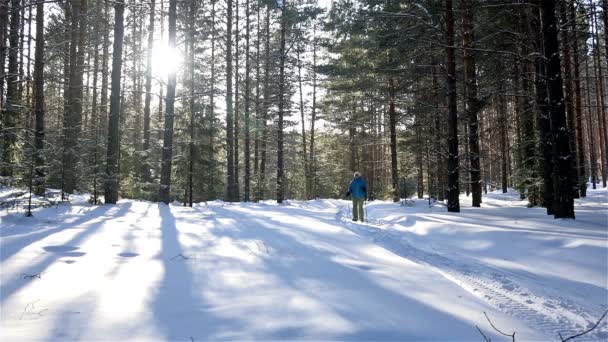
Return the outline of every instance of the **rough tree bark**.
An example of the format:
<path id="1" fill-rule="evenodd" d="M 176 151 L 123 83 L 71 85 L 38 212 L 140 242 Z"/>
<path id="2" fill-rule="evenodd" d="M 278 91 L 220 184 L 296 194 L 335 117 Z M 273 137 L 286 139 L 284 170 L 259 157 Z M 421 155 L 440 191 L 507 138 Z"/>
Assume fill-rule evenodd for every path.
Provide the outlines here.
<path id="1" fill-rule="evenodd" d="M 227 0 L 226 36 L 226 120 L 226 131 L 227 153 L 227 179 L 226 200 L 230 202 L 238 201 L 236 189 L 237 186 L 235 176 L 235 167 L 234 163 L 235 159 L 234 152 L 234 130 L 232 80 L 232 75 L 233 71 L 232 64 L 232 14 L 233 10 L 232 5 L 232 0 Z"/>
<path id="2" fill-rule="evenodd" d="M 21 0 L 11 0 L 9 32 L 8 67 L 8 73 L 6 76 L 7 87 L 6 88 L 6 103 L 3 109 L 2 116 L 2 126 L 3 135 L 2 164 L 0 168 L 0 175 L 9 177 L 13 176 L 13 164 L 15 160 L 16 136 L 16 127 L 19 114 L 20 101 L 21 99 L 18 90 L 18 64 L 20 15 L 19 11 Z"/>
<path id="3" fill-rule="evenodd" d="M 282 203 L 284 198 L 284 187 L 285 183 L 284 170 L 284 142 L 283 138 L 285 99 L 285 73 L 286 51 L 286 40 L 287 22 L 286 11 L 287 1 L 283 0 L 281 11 L 280 40 L 279 60 L 278 109 L 277 146 L 277 203 Z"/>
<path id="4" fill-rule="evenodd" d="M 459 171 L 458 134 L 457 111 L 456 74 L 455 58 L 454 35 L 454 27 L 453 6 L 451 0 L 446 0 L 445 5 L 446 13 L 445 17 L 446 23 L 446 31 L 447 79 L 448 109 L 448 182 L 447 186 L 448 202 L 448 212 L 460 212 L 459 193 Z"/>
<path id="5" fill-rule="evenodd" d="M 34 158 L 35 170 L 35 194 L 41 196 L 45 194 L 45 184 L 44 180 L 45 172 L 44 140 L 45 132 L 44 117 L 45 113 L 44 108 L 44 60 L 45 56 L 44 51 L 44 3 L 39 1 L 36 5 L 36 41 L 34 65 L 34 86 L 33 90 L 34 100 L 35 126 L 35 140 L 34 144 L 35 150 Z"/>
<path id="6" fill-rule="evenodd" d="M 144 111 L 144 121 L 143 144 L 142 148 L 144 156 L 142 175 L 142 179 L 144 183 L 149 183 L 151 179 L 150 165 L 149 161 L 150 155 L 149 151 L 150 147 L 150 126 L 152 79 L 152 52 L 154 40 L 155 3 L 155 0 L 150 0 L 150 12 L 149 17 L 147 50 L 146 73 L 145 88 Z"/>
<path id="7" fill-rule="evenodd" d="M 553 167 L 552 175 L 554 184 L 554 198 L 553 202 L 555 218 L 574 218 L 574 200 L 572 190 L 573 181 L 570 171 L 574 165 L 570 149 L 569 135 L 567 129 L 565 108 L 564 104 L 563 83 L 561 75 L 561 66 L 557 33 L 557 25 L 555 15 L 555 3 L 551 0 L 541 0 L 542 27 L 544 48 L 544 55 L 547 61 L 546 69 L 551 127 L 553 137 L 552 148 L 552 161 L 545 160 L 545 163 L 551 162 Z"/>
<path id="8" fill-rule="evenodd" d="M 110 100 L 110 109 L 108 127 L 107 159 L 106 164 L 105 202 L 105 203 L 114 204 L 118 201 L 119 179 L 119 170 L 118 165 L 120 137 L 119 127 L 120 111 L 122 64 L 122 55 L 124 31 L 124 8 L 125 4 L 122 0 L 115 2 L 115 19 L 112 68 L 111 77 L 112 82 Z"/>
<path id="9" fill-rule="evenodd" d="M 463 56 L 464 74 L 466 91 L 465 116 L 467 120 L 468 130 L 468 140 L 470 167 L 470 186 L 472 194 L 472 207 L 479 207 L 482 201 L 481 184 L 480 148 L 479 146 L 478 119 L 477 115 L 481 108 L 477 95 L 476 63 L 474 52 L 474 16 L 472 0 L 461 0 L 461 4 L 464 11 L 463 16 Z"/>
<path id="10" fill-rule="evenodd" d="M 173 153 L 174 110 L 176 83 L 176 72 L 174 69 L 168 76 L 166 99 L 166 106 L 162 156 L 161 171 L 161 179 L 159 191 L 159 200 L 167 204 L 170 202 L 172 161 Z M 168 29 L 169 39 L 168 44 L 171 51 L 175 50 L 176 42 L 176 6 L 177 0 L 170 0 L 169 5 L 169 18 Z"/>

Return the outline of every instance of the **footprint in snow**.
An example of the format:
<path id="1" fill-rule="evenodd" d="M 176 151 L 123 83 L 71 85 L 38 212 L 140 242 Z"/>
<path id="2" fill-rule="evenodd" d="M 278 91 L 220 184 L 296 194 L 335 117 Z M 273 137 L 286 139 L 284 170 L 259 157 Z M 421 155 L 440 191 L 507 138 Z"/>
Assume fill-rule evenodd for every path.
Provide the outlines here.
<path id="1" fill-rule="evenodd" d="M 528 299 L 527 301 L 526 299 L 526 303 L 529 304 L 533 304 L 534 302 L 533 301 Z"/>
<path id="2" fill-rule="evenodd" d="M 556 309 L 556 308 L 553 304 L 547 303 L 543 303 L 544 306 L 554 309 Z"/>
<path id="3" fill-rule="evenodd" d="M 118 256 L 125 257 L 135 257 L 139 255 L 140 254 L 129 252 L 125 252 L 123 253 L 119 253 Z"/>

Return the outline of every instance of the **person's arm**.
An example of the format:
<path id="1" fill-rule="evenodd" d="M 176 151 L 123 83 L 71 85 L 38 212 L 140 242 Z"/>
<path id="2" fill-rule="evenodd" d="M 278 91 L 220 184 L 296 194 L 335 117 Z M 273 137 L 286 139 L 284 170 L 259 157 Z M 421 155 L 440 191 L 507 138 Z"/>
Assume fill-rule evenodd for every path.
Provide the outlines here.
<path id="1" fill-rule="evenodd" d="M 349 197 L 352 191 L 352 182 L 351 182 L 348 188 L 346 195 L 346 197 Z"/>

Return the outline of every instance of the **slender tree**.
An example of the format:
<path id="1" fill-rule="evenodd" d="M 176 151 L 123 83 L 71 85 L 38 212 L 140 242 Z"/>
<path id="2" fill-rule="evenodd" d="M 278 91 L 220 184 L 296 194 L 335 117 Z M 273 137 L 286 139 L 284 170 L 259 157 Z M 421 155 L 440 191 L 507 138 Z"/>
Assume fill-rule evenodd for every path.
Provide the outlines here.
<path id="1" fill-rule="evenodd" d="M 21 98 L 18 87 L 19 83 L 18 63 L 19 43 L 20 11 L 21 0 L 11 0 L 9 39 L 10 48 L 8 52 L 8 73 L 6 79 L 7 84 L 6 93 L 6 103 L 2 113 L 2 136 L 3 140 L 2 159 L 2 164 L 0 168 L 0 176 L 13 176 L 16 148 L 17 136 L 16 132 Z"/>
<path id="2" fill-rule="evenodd" d="M 34 86 L 33 90 L 34 100 L 35 126 L 35 140 L 34 144 L 35 150 L 34 154 L 35 174 L 35 194 L 41 196 L 45 194 L 45 185 L 44 181 L 45 171 L 44 145 L 45 127 L 44 118 L 45 114 L 44 101 L 44 60 L 45 56 L 44 49 L 44 3 L 39 1 L 36 5 L 36 42 L 34 62 Z"/>
<path id="3" fill-rule="evenodd" d="M 166 102 L 166 108 L 164 134 L 162 155 L 161 172 L 161 179 L 159 191 L 159 200 L 167 204 L 170 202 L 171 178 L 171 173 L 173 153 L 174 114 L 174 110 L 176 83 L 176 73 L 173 69 L 168 75 Z M 169 21 L 168 25 L 169 41 L 169 47 L 170 51 L 174 51 L 176 46 L 176 19 L 177 15 L 176 10 L 177 4 L 177 0 L 170 0 L 169 5 Z"/>
<path id="4" fill-rule="evenodd" d="M 152 52 L 154 41 L 155 6 L 155 0 L 150 0 L 150 12 L 149 17 L 147 51 L 146 72 L 145 89 L 144 112 L 144 120 L 143 145 L 142 149 L 144 153 L 144 158 L 142 174 L 142 180 L 147 183 L 151 181 L 151 177 L 149 160 L 150 140 L 150 122 L 152 90 Z"/>
<path id="5" fill-rule="evenodd" d="M 113 50 L 113 57 L 111 77 L 112 82 L 110 100 L 110 110 L 108 124 L 108 135 L 107 150 L 105 194 L 105 203 L 114 204 L 118 201 L 119 179 L 119 166 L 118 161 L 119 157 L 120 131 L 119 125 L 120 119 L 121 93 L 122 57 L 124 30 L 124 9 L 125 5 L 124 1 L 118 0 L 114 4 L 115 12 L 115 20 Z"/>
<path id="6" fill-rule="evenodd" d="M 286 42 L 287 20 L 286 11 L 287 1 L 283 0 L 281 7 L 280 42 L 279 57 L 278 104 L 277 139 L 277 182 L 276 193 L 277 203 L 282 203 L 284 199 L 285 186 L 284 167 L 284 114 L 286 98 L 285 97 L 285 73 L 286 51 Z"/>
<path id="7" fill-rule="evenodd" d="M 238 201 L 237 194 L 237 185 L 235 176 L 234 135 L 234 117 L 232 83 L 232 75 L 233 71 L 232 64 L 232 21 L 233 15 L 232 0 L 227 0 L 226 34 L 226 118 L 226 131 L 227 153 L 227 179 L 226 200 L 232 202 Z"/>
<path id="8" fill-rule="evenodd" d="M 448 187 L 447 191 L 448 195 L 448 212 L 460 212 L 459 195 L 459 172 L 458 135 L 457 112 L 456 72 L 454 38 L 454 27 L 453 6 L 451 0 L 446 0 L 445 3 L 446 14 L 445 18 L 446 22 L 446 40 L 447 70 L 448 115 Z"/>
<path id="9" fill-rule="evenodd" d="M 250 28 L 251 24 L 250 15 L 250 5 L 249 0 L 246 0 L 245 4 L 246 8 L 245 16 L 246 14 L 245 30 L 246 34 L 245 41 L 246 39 L 245 54 L 245 96 L 244 110 L 245 118 L 245 169 L 244 199 L 246 202 L 250 201 L 250 181 L 251 175 L 250 157 L 251 153 L 250 140 L 250 96 L 251 91 L 250 86 Z"/>
<path id="10" fill-rule="evenodd" d="M 468 140 L 470 167 L 470 184 L 472 195 L 472 207 L 480 207 L 482 199 L 481 188 L 481 175 L 479 138 L 478 129 L 478 113 L 481 108 L 480 102 L 477 97 L 477 88 L 476 65 L 474 50 L 474 16 L 472 0 L 461 0 L 461 5 L 463 9 L 463 59 L 466 96 L 465 116 L 467 121 L 468 129 Z"/>

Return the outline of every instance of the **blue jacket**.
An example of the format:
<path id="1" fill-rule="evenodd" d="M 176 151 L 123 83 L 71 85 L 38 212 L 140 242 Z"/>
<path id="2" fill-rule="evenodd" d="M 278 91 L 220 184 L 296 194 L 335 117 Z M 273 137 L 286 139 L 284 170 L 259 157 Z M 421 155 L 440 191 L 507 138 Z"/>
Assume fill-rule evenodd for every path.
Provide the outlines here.
<path id="1" fill-rule="evenodd" d="M 347 196 L 350 195 L 354 199 L 359 199 L 366 198 L 367 196 L 367 184 L 366 182 L 363 178 L 359 177 L 358 178 L 354 178 L 351 182 L 348 191 Z"/>

